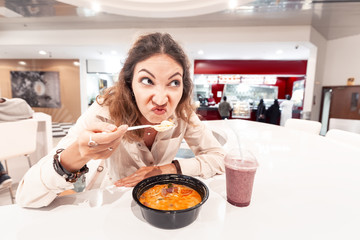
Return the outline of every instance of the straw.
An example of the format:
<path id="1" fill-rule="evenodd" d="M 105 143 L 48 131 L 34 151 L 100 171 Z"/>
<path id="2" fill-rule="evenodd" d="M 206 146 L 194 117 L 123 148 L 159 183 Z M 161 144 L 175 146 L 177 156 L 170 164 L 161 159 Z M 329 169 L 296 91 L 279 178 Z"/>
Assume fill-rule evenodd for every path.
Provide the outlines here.
<path id="1" fill-rule="evenodd" d="M 239 155 L 242 162 L 244 161 L 243 155 L 241 147 L 241 143 L 237 133 L 237 131 L 234 131 L 236 130 L 232 128 L 232 132 L 235 134 L 237 141 L 237 143 L 239 151 Z"/>

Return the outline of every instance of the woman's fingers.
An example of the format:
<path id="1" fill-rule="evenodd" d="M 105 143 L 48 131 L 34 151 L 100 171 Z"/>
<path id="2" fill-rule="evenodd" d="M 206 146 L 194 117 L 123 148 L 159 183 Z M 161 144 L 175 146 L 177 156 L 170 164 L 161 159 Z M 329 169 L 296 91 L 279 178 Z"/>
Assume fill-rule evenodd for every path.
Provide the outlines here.
<path id="1" fill-rule="evenodd" d="M 89 160 L 94 159 L 105 159 L 111 156 L 119 145 L 123 136 L 127 130 L 128 125 L 123 125 L 117 128 L 115 125 L 103 122 L 97 122 L 99 123 L 94 123 L 91 127 L 85 130 L 80 133 L 78 138 L 75 142 L 65 149 L 61 156 L 61 161 L 63 166 L 69 171 L 77 170 L 86 164 Z"/>
<path id="2" fill-rule="evenodd" d="M 142 180 L 138 180 L 132 179 L 133 180 L 128 179 L 130 180 L 124 181 L 118 180 L 120 181 L 115 182 L 115 186 L 120 187 L 132 187 L 136 185 L 137 183 L 141 181 Z"/>
<path id="3" fill-rule="evenodd" d="M 101 123 L 104 125 L 100 126 L 97 126 L 97 128 L 89 129 L 89 141 L 91 140 L 90 139 L 98 144 L 109 144 L 113 142 L 115 140 L 119 138 L 122 138 L 126 131 L 128 127 L 127 125 L 121 125 L 119 128 L 114 125 L 106 123 Z"/>
<path id="4" fill-rule="evenodd" d="M 118 146 L 120 143 L 122 138 L 127 130 L 128 126 L 126 125 L 121 125 L 118 129 L 115 125 L 107 123 L 96 123 L 89 129 L 81 134 L 79 138 L 79 151 L 82 157 L 89 159 L 101 159 L 108 158 Z"/>
<path id="5" fill-rule="evenodd" d="M 119 186 L 124 186 L 128 187 L 135 186 L 137 182 L 141 181 L 143 178 L 142 176 L 138 175 L 138 171 L 133 174 L 129 176 L 119 180 L 114 183 L 116 186 L 121 187 Z"/>
<path id="6" fill-rule="evenodd" d="M 119 180 L 114 183 L 117 187 L 125 186 L 126 187 L 130 187 L 134 186 L 139 182 L 144 179 L 153 176 L 158 175 L 162 173 L 159 166 L 152 166 L 150 167 L 142 167 L 130 176 L 123 178 Z"/>

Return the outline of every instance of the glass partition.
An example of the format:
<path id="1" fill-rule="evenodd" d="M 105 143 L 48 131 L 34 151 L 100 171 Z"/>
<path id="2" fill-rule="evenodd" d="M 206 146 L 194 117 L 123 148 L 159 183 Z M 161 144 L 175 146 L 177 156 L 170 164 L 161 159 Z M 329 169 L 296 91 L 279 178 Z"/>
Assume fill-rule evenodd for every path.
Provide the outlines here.
<path id="1" fill-rule="evenodd" d="M 226 84 L 224 88 L 224 95 L 228 97 L 229 101 L 235 106 L 239 102 L 248 102 L 249 106 L 253 108 L 257 106 L 260 100 L 260 99 L 264 99 L 265 103 L 272 104 L 274 99 L 278 98 L 278 87 L 276 86 L 257 85 L 239 84 Z"/>
<path id="2" fill-rule="evenodd" d="M 95 100 L 98 95 L 102 93 L 105 89 L 114 85 L 118 78 L 118 74 L 102 73 L 104 74 L 92 73 L 88 73 L 86 77 L 87 79 L 87 97 L 88 105 L 90 106 Z"/>
<path id="3" fill-rule="evenodd" d="M 294 81 L 293 86 L 292 95 L 291 99 L 294 103 L 294 107 L 301 107 L 303 106 L 303 102 L 305 86 L 305 80 L 297 80 L 299 81 Z"/>

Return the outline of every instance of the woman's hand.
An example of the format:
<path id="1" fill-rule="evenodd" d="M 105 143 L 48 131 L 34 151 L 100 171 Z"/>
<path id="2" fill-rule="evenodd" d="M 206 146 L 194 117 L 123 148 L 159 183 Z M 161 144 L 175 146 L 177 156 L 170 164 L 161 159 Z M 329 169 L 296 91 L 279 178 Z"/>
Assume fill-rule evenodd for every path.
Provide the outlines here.
<path id="1" fill-rule="evenodd" d="M 171 163 L 172 164 L 168 164 L 161 166 L 152 166 L 142 167 L 136 171 L 136 172 L 129 176 L 121 179 L 115 182 L 114 184 L 118 187 L 124 186 L 127 187 L 132 187 L 142 180 L 149 177 L 158 175 L 162 174 L 166 174 L 177 173 L 177 171 L 175 165 Z"/>
<path id="2" fill-rule="evenodd" d="M 62 152 L 61 157 L 61 165 L 67 170 L 73 172 L 78 170 L 82 168 L 89 160 L 94 159 L 105 159 L 111 156 L 113 150 L 117 148 L 128 127 L 127 125 L 123 125 L 117 128 L 115 125 L 102 122 L 94 124 L 91 128 L 86 130 L 81 133 L 76 141 Z"/>

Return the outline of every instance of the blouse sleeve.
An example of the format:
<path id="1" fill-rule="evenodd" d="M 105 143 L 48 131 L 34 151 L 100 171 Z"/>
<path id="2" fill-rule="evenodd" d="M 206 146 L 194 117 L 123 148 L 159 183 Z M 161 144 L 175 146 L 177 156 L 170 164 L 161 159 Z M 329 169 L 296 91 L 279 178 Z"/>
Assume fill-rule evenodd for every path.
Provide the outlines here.
<path id="1" fill-rule="evenodd" d="M 61 192 L 73 188 L 73 184 L 66 182 L 64 178 L 59 175 L 53 168 L 53 155 L 55 154 L 57 147 L 51 151 L 48 155 L 44 157 L 37 163 L 30 168 L 26 173 L 20 182 L 17 190 L 16 197 L 16 203 L 23 207 L 28 207 L 37 208 L 49 205 L 57 196 Z M 70 136 L 68 136 L 61 140 L 63 146 L 58 148 L 62 148 L 67 146 L 71 144 L 72 140 Z"/>
<path id="2" fill-rule="evenodd" d="M 178 159 L 181 169 L 183 174 L 187 175 L 198 176 L 205 178 L 211 177 L 217 174 L 223 174 L 225 169 L 224 164 L 225 152 L 210 130 L 200 120 L 194 112 L 190 122 L 187 126 L 186 131 L 184 137 L 187 143 L 196 156 L 194 158 L 186 159 Z"/>
<path id="3" fill-rule="evenodd" d="M 26 172 L 19 184 L 16 195 L 16 201 L 20 206 L 25 207 L 37 208 L 49 205 L 58 195 L 60 192 L 74 188 L 73 184 L 68 182 L 54 170 L 53 163 L 53 157 L 57 149 L 62 148 L 66 148 L 72 144 L 77 138 L 80 132 L 95 119 L 96 114 L 100 111 L 101 106 L 94 104 L 81 116 L 73 127 L 69 131 L 69 132 L 50 153 L 41 159 Z"/>

